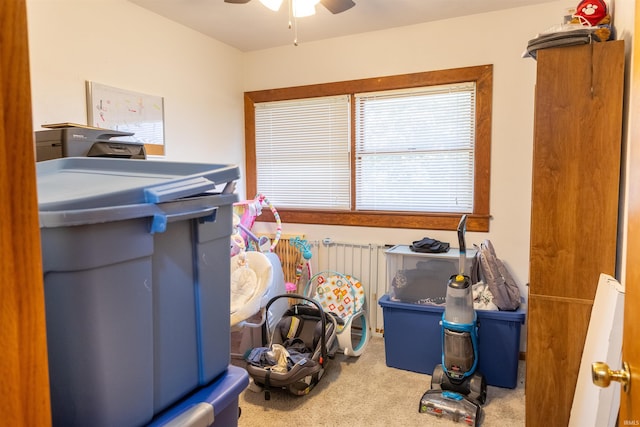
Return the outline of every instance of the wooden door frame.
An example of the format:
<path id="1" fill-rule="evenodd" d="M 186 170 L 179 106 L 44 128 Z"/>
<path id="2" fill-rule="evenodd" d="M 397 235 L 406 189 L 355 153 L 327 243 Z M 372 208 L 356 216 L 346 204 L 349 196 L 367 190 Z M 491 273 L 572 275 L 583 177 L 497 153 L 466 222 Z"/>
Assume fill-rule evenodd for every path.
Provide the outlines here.
<path id="1" fill-rule="evenodd" d="M 42 267 L 36 186 L 35 159 L 32 120 L 26 8 L 25 0 L 2 1 L 0 8 L 0 39 L 2 43 L 0 58 L 0 268 L 0 346 L 2 353 L 0 364 L 0 376 L 2 383 L 0 390 L 0 418 L 4 425 L 19 426 L 51 426 Z"/>
<path id="2" fill-rule="evenodd" d="M 632 385 L 630 393 L 621 392 L 621 403 L 619 421 L 619 425 L 637 425 L 640 421 L 640 390 L 632 391 L 640 386 L 640 343 L 635 342 L 635 337 L 640 335 L 640 313 L 638 300 L 640 291 L 640 0 L 636 0 L 633 37 L 632 36 L 631 60 L 628 85 L 629 94 L 627 128 L 628 155 L 627 168 L 627 197 L 626 228 L 627 232 L 626 241 L 625 276 L 624 280 L 625 294 L 623 353 L 623 360 L 629 362 L 632 378 Z M 611 369 L 619 369 L 622 367 L 611 367 Z"/>

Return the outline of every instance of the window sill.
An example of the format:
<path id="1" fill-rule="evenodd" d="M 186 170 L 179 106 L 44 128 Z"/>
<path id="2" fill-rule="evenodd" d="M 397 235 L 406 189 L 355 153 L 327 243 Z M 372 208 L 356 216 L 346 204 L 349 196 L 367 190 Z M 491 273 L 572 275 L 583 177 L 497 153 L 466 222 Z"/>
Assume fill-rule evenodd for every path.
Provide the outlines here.
<path id="1" fill-rule="evenodd" d="M 292 223 L 326 225 L 357 226 L 391 228 L 445 230 L 456 230 L 462 214 L 421 214 L 398 212 L 357 212 L 289 209 L 277 209 L 282 223 Z M 478 215 L 468 214 L 466 230 L 476 232 L 489 232 L 490 215 Z M 274 222 L 274 217 L 270 211 L 264 210 L 256 220 L 262 222 Z"/>

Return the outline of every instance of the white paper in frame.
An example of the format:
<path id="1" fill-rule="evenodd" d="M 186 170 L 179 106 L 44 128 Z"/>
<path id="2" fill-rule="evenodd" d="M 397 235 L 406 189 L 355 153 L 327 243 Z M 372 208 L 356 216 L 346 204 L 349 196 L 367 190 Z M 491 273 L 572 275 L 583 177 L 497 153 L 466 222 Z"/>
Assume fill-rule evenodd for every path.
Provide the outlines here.
<path id="1" fill-rule="evenodd" d="M 118 137 L 117 140 L 141 142 L 145 144 L 145 149 L 148 155 L 165 155 L 164 136 L 164 118 L 163 97 L 155 96 L 117 88 L 94 82 L 86 81 L 88 125 L 101 128 L 134 133 L 131 137 Z"/>

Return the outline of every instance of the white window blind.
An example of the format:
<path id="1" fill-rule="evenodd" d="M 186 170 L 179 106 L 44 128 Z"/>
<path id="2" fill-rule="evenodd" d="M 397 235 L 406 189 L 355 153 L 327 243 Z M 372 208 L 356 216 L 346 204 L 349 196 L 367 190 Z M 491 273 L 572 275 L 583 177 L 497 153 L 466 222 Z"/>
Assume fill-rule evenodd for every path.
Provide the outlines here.
<path id="1" fill-rule="evenodd" d="M 257 189 L 279 207 L 326 209 L 350 209 L 350 183 L 351 175 L 349 145 L 350 137 L 350 97 L 346 95 L 260 103 L 255 103 L 255 122 Z"/>
<path id="2" fill-rule="evenodd" d="M 370 93 L 356 94 L 356 210 L 368 210 L 431 212 L 473 212 L 475 123 L 475 83 L 469 83 Z"/>

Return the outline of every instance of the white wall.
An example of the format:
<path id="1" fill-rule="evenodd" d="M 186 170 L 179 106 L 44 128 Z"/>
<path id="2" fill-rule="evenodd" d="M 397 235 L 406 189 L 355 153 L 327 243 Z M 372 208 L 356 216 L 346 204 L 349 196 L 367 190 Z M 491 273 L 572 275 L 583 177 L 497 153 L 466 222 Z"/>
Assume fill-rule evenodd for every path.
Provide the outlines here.
<path id="1" fill-rule="evenodd" d="M 34 130 L 40 130 L 42 124 L 66 122 L 87 124 L 85 81 L 89 80 L 125 89 L 164 97 L 166 160 L 216 163 L 240 163 L 243 155 L 243 106 L 241 66 L 242 53 L 237 50 L 150 12 L 124 0 L 27 0 L 27 7 L 32 89 Z"/>
<path id="2" fill-rule="evenodd" d="M 336 81 L 486 64 L 494 64 L 491 196 L 492 219 L 489 233 L 467 233 L 467 244 L 478 243 L 487 238 L 491 239 L 500 257 L 505 260 L 525 293 L 528 276 L 531 171 L 535 60 L 520 58 L 527 42 L 539 32 L 561 22 L 566 6 L 575 3 L 558 0 L 546 4 L 307 43 L 302 36 L 299 45 L 244 53 L 143 9 L 124 0 L 27 0 L 31 67 L 34 131 L 45 123 L 69 122 L 86 123 L 85 81 L 89 80 L 122 88 L 165 97 L 166 160 L 244 164 L 243 113 L 243 91 Z M 333 238 L 337 240 L 370 243 L 407 243 L 429 236 L 457 245 L 455 233 L 429 230 L 401 230 L 355 227 L 333 227 L 284 224 L 284 232 L 292 234 L 304 233 L 311 239 Z"/>
<path id="3" fill-rule="evenodd" d="M 546 4 L 356 35 L 306 44 L 302 38 L 299 45 L 247 53 L 244 57 L 245 87 L 246 91 L 443 69 L 486 64 L 494 64 L 493 119 L 492 130 L 491 214 L 493 218 L 488 233 L 467 233 L 467 246 L 489 238 L 493 243 L 499 256 L 505 260 L 521 287 L 523 295 L 527 295 L 528 274 L 533 116 L 536 63 L 533 59 L 521 57 L 529 40 L 553 25 L 561 23 L 567 1 L 557 1 Z M 433 237 L 457 245 L 456 233 L 450 231 L 381 229 L 377 228 L 316 226 L 285 224 L 282 229 L 289 234 L 304 233 L 313 240 L 331 236 L 335 240 L 368 243 L 408 244 L 425 236 Z"/>
<path id="4" fill-rule="evenodd" d="M 615 5 L 614 14 L 614 22 L 617 33 L 617 38 L 625 41 L 626 62 L 625 71 L 626 84 L 625 87 L 625 93 L 624 112 L 625 116 L 623 130 L 623 149 L 621 183 L 623 190 L 621 193 L 621 207 L 619 215 L 618 242 L 618 257 L 616 277 L 624 286 L 626 277 L 627 235 L 627 221 L 628 209 L 627 200 L 629 196 L 628 191 L 628 175 L 630 168 L 628 153 L 629 153 L 631 142 L 629 129 L 635 124 L 629 104 L 629 80 L 631 76 L 632 48 L 634 28 L 635 4 L 635 0 L 618 0 Z"/>

